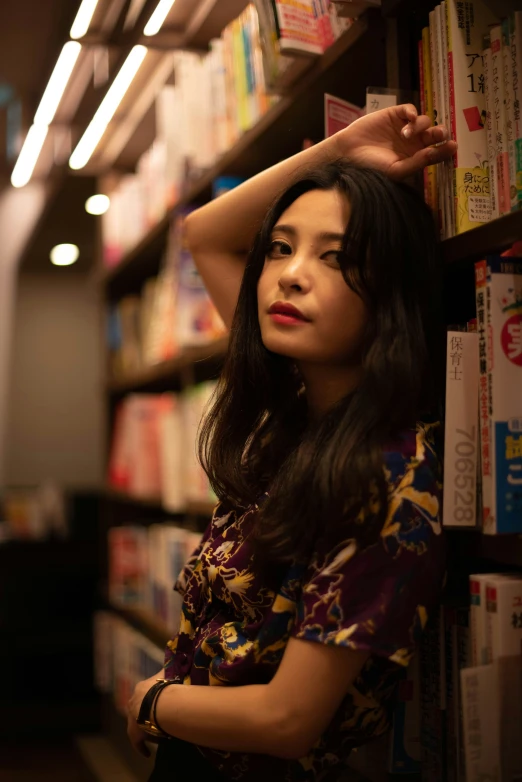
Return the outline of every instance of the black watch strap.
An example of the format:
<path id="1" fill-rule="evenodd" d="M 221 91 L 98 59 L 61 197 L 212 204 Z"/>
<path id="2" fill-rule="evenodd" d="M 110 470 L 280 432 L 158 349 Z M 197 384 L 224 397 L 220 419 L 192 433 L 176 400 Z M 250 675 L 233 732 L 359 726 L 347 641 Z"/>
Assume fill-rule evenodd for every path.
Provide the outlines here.
<path id="1" fill-rule="evenodd" d="M 148 690 L 143 699 L 140 708 L 138 716 L 136 721 L 144 730 L 152 735 L 160 737 L 169 737 L 168 734 L 159 728 L 151 718 L 151 711 L 156 698 L 164 687 L 175 684 L 180 684 L 181 680 L 178 677 L 174 679 L 160 679 Z"/>

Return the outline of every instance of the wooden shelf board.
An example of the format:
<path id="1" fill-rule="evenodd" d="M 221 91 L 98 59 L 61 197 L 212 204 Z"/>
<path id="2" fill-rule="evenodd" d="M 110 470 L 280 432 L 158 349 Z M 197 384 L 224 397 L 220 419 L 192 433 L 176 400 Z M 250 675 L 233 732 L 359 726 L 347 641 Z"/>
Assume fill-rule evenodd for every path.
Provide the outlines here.
<path id="1" fill-rule="evenodd" d="M 470 262 L 482 259 L 488 254 L 493 254 L 506 249 L 515 242 L 522 239 L 522 210 L 498 218 L 490 222 L 447 240 L 442 243 L 445 260 L 447 264 L 457 263 L 464 261 Z"/>
<path id="2" fill-rule="evenodd" d="M 115 394 L 121 394 L 144 390 L 159 384 L 164 384 L 178 376 L 180 372 L 186 368 L 220 361 L 224 358 L 228 345 L 228 335 L 209 344 L 184 349 L 177 357 L 148 368 L 137 374 L 124 379 L 115 379 L 107 383 L 108 392 Z"/>
<path id="3" fill-rule="evenodd" d="M 171 511 L 165 508 L 159 498 L 139 498 L 118 490 L 108 487 L 105 493 L 107 499 L 126 504 L 130 504 L 149 509 L 161 512 L 166 516 L 178 517 L 195 516 L 200 516 L 211 517 L 213 513 L 216 503 L 212 500 L 204 501 L 189 501 L 183 509 L 178 511 Z"/>
<path id="4" fill-rule="evenodd" d="M 226 173 L 249 177 L 297 152 L 306 136 L 319 141 L 324 135 L 323 108 L 325 91 L 364 106 L 367 83 L 380 83 L 385 75 L 384 45 L 380 45 L 384 36 L 384 30 L 379 10 L 370 10 L 359 18 L 327 51 L 323 56 L 314 61 L 306 72 L 251 129 L 245 132 L 228 152 L 221 156 L 215 164 L 194 182 L 188 184 L 185 194 L 177 205 L 114 267 L 99 274 L 100 281 L 106 286 L 109 296 L 118 296 L 127 285 L 141 275 L 143 281 L 150 272 L 150 258 L 160 256 L 165 245 L 170 219 L 176 209 L 210 198 L 212 181 L 217 177 Z"/>

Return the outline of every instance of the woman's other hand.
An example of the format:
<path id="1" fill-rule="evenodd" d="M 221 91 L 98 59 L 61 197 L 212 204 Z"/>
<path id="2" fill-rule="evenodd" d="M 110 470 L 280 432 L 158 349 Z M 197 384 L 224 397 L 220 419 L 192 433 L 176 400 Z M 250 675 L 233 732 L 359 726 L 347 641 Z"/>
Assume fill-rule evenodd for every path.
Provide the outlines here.
<path id="1" fill-rule="evenodd" d="M 155 676 L 137 683 L 132 696 L 128 703 L 127 710 L 127 716 L 128 720 L 127 727 L 127 734 L 134 749 L 140 754 L 149 759 L 151 753 L 144 742 L 148 741 L 154 741 L 154 737 L 144 731 L 136 722 L 144 696 L 148 691 L 156 682 L 158 678 L 162 678 L 163 672 L 161 672 Z"/>
<path id="2" fill-rule="evenodd" d="M 379 169 L 395 180 L 401 180 L 421 170 L 426 166 L 441 162 L 452 157 L 457 148 L 457 143 L 449 139 L 449 134 L 446 126 L 432 126 L 430 118 L 425 115 L 418 115 L 416 108 L 411 104 L 404 104 L 369 114 L 357 120 L 348 127 L 331 137 L 331 141 L 336 144 L 337 154 L 360 166 Z"/>

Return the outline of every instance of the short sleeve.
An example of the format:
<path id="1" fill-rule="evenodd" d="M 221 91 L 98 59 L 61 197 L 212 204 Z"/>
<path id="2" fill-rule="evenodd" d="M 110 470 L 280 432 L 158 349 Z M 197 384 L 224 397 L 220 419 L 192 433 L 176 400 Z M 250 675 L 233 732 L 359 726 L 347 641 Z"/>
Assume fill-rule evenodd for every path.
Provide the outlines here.
<path id="1" fill-rule="evenodd" d="M 304 583 L 293 634 L 296 638 L 365 651 L 402 665 L 408 665 L 429 615 L 438 602 L 444 577 L 445 556 L 440 519 L 440 485 L 427 464 L 415 462 L 395 485 L 386 522 L 378 542 L 361 551 L 353 540 L 345 540 L 326 554 L 316 555 Z"/>

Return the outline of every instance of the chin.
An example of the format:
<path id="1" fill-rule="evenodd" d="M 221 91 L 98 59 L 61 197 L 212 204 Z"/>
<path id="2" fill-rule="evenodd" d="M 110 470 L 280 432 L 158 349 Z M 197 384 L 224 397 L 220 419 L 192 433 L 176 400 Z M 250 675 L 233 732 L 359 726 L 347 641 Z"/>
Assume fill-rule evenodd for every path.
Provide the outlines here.
<path id="1" fill-rule="evenodd" d="M 310 349 L 310 344 L 306 342 L 306 338 L 301 335 L 288 335 L 271 333 L 269 334 L 262 334 L 262 340 L 266 349 L 273 353 L 284 356 L 290 359 L 297 361 L 316 362 L 321 360 L 317 353 Z"/>

